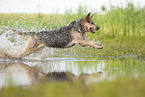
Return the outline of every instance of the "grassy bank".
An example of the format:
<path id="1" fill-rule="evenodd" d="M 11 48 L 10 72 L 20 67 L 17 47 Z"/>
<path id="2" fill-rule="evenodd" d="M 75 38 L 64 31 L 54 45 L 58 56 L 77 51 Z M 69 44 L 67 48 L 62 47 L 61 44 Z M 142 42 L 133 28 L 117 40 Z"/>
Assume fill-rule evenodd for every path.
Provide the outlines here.
<path id="1" fill-rule="evenodd" d="M 79 46 L 74 46 L 76 47 L 71 49 L 71 48 L 64 52 L 66 54 L 77 54 L 84 55 L 105 56 L 119 56 L 126 55 L 130 54 L 135 56 L 136 57 L 145 57 L 145 44 L 144 46 L 145 40 L 145 12 L 145 8 L 140 8 L 136 9 L 132 4 L 128 3 L 128 7 L 127 5 L 126 8 L 115 7 L 111 6 L 111 10 L 109 11 L 105 14 L 97 14 L 96 12 L 93 18 L 94 22 L 100 27 L 100 30 L 94 34 L 86 33 L 86 39 L 89 40 L 100 41 L 100 42 L 104 47 L 105 48 L 101 50 L 97 50 L 93 48 L 89 47 L 82 48 Z M 74 14 L 70 11 L 66 11 L 65 15 L 57 14 L 6 14 L 0 14 L 0 27 L 7 26 L 21 30 L 30 31 L 51 30 L 55 30 L 67 25 L 74 20 L 84 17 L 87 13 L 87 11 L 85 7 L 80 6 L 77 13 L 75 14 Z M 15 36 L 17 35 L 13 34 L 11 38 L 8 39 L 12 42 L 16 41 Z M 0 36 L 3 32 L 4 34 L 6 30 L 1 30 Z M 60 50 L 61 53 L 63 53 L 63 50 Z"/>
<path id="2" fill-rule="evenodd" d="M 125 7 L 127 8 L 123 8 L 110 6 L 111 9 L 105 14 L 99 14 L 95 13 L 93 19 L 97 26 L 98 25 L 100 28 L 100 32 L 99 30 L 98 35 L 101 35 L 101 37 L 105 35 L 111 37 L 131 36 L 145 36 L 145 13 L 145 8 L 135 8 L 133 4 L 129 3 L 128 2 L 128 6 Z M 42 13 L 36 14 L 0 14 L 0 26 L 7 26 L 15 28 L 22 30 L 34 30 L 38 31 L 43 30 L 55 30 L 63 26 L 65 26 L 74 20 L 84 17 L 88 12 L 87 13 L 86 7 L 80 6 L 78 10 L 75 14 L 70 11 L 66 11 L 65 15 L 57 14 L 40 14 Z"/>
<path id="3" fill-rule="evenodd" d="M 104 33 L 108 34 L 109 35 L 114 37 L 117 36 L 144 36 L 145 34 L 145 21 L 144 23 L 145 19 L 145 8 L 139 9 L 135 9 L 134 5 L 129 3 L 127 4 L 129 5 L 125 8 L 124 9 L 122 8 L 116 7 L 118 8 L 112 7 L 112 8 L 105 16 L 104 21 L 104 25 L 103 23 L 104 29 Z"/>
<path id="4" fill-rule="evenodd" d="M 136 79 L 127 79 L 126 78 L 119 80 L 115 80 L 111 82 L 108 82 L 104 81 L 87 85 L 85 86 L 77 82 L 71 83 L 63 82 L 65 83 L 56 83 L 54 82 L 46 83 L 28 88 L 27 89 L 18 87 L 16 87 L 2 88 L 0 91 L 0 97 L 144 97 L 145 95 L 144 89 L 145 85 L 144 80 L 140 78 L 138 80 Z"/>
<path id="5" fill-rule="evenodd" d="M 145 37 L 126 37 L 122 38 L 100 38 L 102 39 L 91 38 L 94 39 L 96 41 L 98 41 L 98 39 L 103 46 L 103 49 L 98 49 L 90 47 L 82 47 L 78 45 L 75 46 L 75 47 L 67 49 L 68 50 L 61 50 L 57 51 L 57 53 L 61 53 L 62 55 L 62 53 L 72 55 L 85 55 L 90 56 L 88 55 L 95 56 L 100 56 L 104 57 L 107 56 L 111 58 L 111 57 L 115 58 L 116 57 L 126 56 L 135 57 L 145 57 L 145 48 L 144 50 L 145 46 L 144 44 L 145 42 Z"/>

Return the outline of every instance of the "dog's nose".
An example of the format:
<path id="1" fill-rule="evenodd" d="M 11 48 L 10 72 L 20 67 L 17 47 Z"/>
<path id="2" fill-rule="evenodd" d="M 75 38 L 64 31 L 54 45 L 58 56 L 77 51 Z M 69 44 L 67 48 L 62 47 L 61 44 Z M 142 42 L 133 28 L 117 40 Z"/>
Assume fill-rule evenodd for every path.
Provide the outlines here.
<path id="1" fill-rule="evenodd" d="M 97 30 L 99 30 L 99 27 L 97 25 Z"/>

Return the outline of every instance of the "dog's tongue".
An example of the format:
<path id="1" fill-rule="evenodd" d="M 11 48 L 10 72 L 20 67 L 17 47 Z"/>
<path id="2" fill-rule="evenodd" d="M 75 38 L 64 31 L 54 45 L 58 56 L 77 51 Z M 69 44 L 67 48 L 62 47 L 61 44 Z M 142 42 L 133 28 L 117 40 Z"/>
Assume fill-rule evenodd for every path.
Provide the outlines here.
<path id="1" fill-rule="evenodd" d="M 95 32 L 96 31 L 92 28 L 91 27 L 91 31 Z"/>
<path id="2" fill-rule="evenodd" d="M 95 32 L 95 30 L 93 29 L 91 30 Z"/>

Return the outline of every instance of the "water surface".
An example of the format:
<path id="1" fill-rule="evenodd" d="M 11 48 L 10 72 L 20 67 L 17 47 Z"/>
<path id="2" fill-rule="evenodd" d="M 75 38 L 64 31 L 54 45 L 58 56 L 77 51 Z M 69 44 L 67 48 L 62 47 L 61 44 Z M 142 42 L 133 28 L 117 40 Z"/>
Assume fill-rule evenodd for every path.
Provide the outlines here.
<path id="1" fill-rule="evenodd" d="M 44 78 L 46 74 L 48 74 L 52 72 L 69 72 L 75 76 L 76 77 L 78 77 L 83 74 L 88 75 L 85 80 L 85 81 L 90 83 L 90 82 L 94 81 L 96 82 L 104 80 L 113 81 L 111 80 L 122 78 L 120 77 L 129 78 L 138 78 L 140 77 L 145 78 L 145 59 L 140 59 L 136 58 L 126 59 L 125 58 L 121 59 L 114 59 L 116 60 L 110 59 L 104 59 L 102 58 L 101 60 L 96 57 L 84 57 L 80 56 L 82 57 L 64 58 L 48 58 L 44 60 L 25 59 L 21 60 L 8 60 L 0 59 L 0 87 L 4 87 L 10 85 L 8 84 L 12 83 L 15 85 L 28 86 L 34 84 L 40 83 Z"/>

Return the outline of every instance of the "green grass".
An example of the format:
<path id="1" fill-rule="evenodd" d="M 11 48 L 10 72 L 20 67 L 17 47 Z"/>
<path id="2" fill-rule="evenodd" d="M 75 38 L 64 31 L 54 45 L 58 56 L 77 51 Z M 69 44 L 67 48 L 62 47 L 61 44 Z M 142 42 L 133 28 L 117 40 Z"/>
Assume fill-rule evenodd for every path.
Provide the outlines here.
<path id="1" fill-rule="evenodd" d="M 101 38 L 99 39 L 94 37 L 94 38 L 91 39 L 95 39 L 93 40 L 97 41 L 99 40 L 102 45 L 103 43 L 103 49 L 98 49 L 90 47 L 82 47 L 78 45 L 75 46 L 75 47 L 67 49 L 68 50 L 60 50 L 56 52 L 61 54 L 65 53 L 63 54 L 74 55 L 83 55 L 100 56 L 104 57 L 106 56 L 115 58 L 116 57 L 122 56 L 125 55 L 132 55 L 132 57 L 145 57 L 145 48 L 144 50 L 145 46 L 144 44 L 145 40 L 145 37 L 141 36 L 143 37 L 132 37 L 116 38 Z M 92 40 L 90 39 L 88 38 L 88 40 Z"/>
<path id="2" fill-rule="evenodd" d="M 105 14 L 97 14 L 96 12 L 93 18 L 94 22 L 100 27 L 100 29 L 96 34 L 86 33 L 86 39 L 89 40 L 100 41 L 100 43 L 104 46 L 104 50 L 97 50 L 93 48 L 90 47 L 82 48 L 79 46 L 74 47 L 76 48 L 71 49 L 71 48 L 66 51 L 60 50 L 61 53 L 72 54 L 86 55 L 103 56 L 120 56 L 125 55 L 132 54 L 137 57 L 145 57 L 145 44 L 144 46 L 145 40 L 145 12 L 145 8 L 141 8 L 135 9 L 133 4 L 128 3 L 128 6 L 125 8 L 118 8 L 120 7 L 114 8 L 116 7 L 111 6 L 111 10 Z M 65 15 L 59 14 L 8 14 L 0 14 L 0 26 L 7 26 L 15 28 L 21 30 L 30 31 L 51 30 L 55 30 L 67 25 L 74 20 L 84 17 L 87 13 L 86 7 L 80 6 L 77 13 L 73 14 L 70 9 L 70 11 L 66 11 Z M 15 33 L 11 39 L 9 39 L 13 42 L 16 42 L 15 37 Z M 6 32 L 5 31 L 1 31 L 0 35 L 1 34 Z M 59 52 L 60 51 L 56 52 L 59 53 Z"/>
<path id="3" fill-rule="evenodd" d="M 111 10 L 109 11 L 105 14 L 97 14 L 96 12 L 93 18 L 93 19 L 96 24 L 97 25 L 101 28 L 98 34 L 99 35 L 103 37 L 104 35 L 107 36 L 112 37 L 131 36 L 145 36 L 145 13 L 145 8 L 141 8 L 135 9 L 134 5 L 130 3 L 127 4 L 129 5 L 125 8 L 115 7 L 111 6 Z M 43 29 L 48 30 L 54 30 L 59 28 L 68 24 L 74 20 L 84 17 L 87 13 L 86 7 L 84 6 L 80 6 L 77 13 L 75 14 L 74 14 L 70 11 L 66 11 L 65 15 L 57 14 L 40 14 L 42 13 L 36 14 L 0 14 L 0 25 L 3 26 L 8 26 L 22 30 L 34 30 L 39 31 Z"/>
<path id="4" fill-rule="evenodd" d="M 113 82 L 104 81 L 96 83 L 85 85 L 85 86 L 78 82 L 70 83 L 67 82 L 61 83 L 52 82 L 46 83 L 39 85 L 27 88 L 15 87 L 2 88 L 0 91 L 0 97 L 144 97 L 145 95 L 144 89 L 145 85 L 144 81 L 142 78 L 136 79 L 132 79 L 122 78 L 122 79 L 111 81 Z"/>
<path id="5" fill-rule="evenodd" d="M 118 8 L 112 7 L 112 9 L 105 15 L 104 22 L 103 27 L 104 25 L 104 31 L 105 33 L 110 35 L 114 37 L 117 35 L 118 36 L 141 36 L 145 35 L 145 17 L 144 19 L 145 15 L 145 8 L 139 9 L 135 9 L 134 5 L 130 3 L 128 3 L 128 5 L 125 9 L 117 7 Z"/>
<path id="6" fill-rule="evenodd" d="M 86 33 L 86 39 L 89 40 L 100 41 L 100 43 L 104 46 L 104 50 L 97 50 L 93 48 L 90 47 L 82 48 L 79 46 L 74 47 L 76 48 L 71 49 L 71 48 L 66 51 L 60 50 L 61 53 L 72 54 L 86 55 L 103 56 L 119 56 L 131 54 L 137 57 L 145 57 L 145 44 L 144 46 L 145 40 L 145 11 L 145 7 L 143 8 L 135 8 L 133 4 L 129 3 L 127 4 L 129 5 L 124 8 L 110 6 L 111 8 L 112 9 L 105 14 L 97 14 L 96 12 L 93 18 L 94 22 L 100 27 L 100 30 L 94 34 Z M 60 27 L 68 25 L 72 21 L 77 19 L 86 16 L 87 12 L 87 7 L 85 6 L 79 6 L 77 13 L 75 14 L 70 10 L 66 11 L 65 15 L 59 14 L 40 14 L 42 13 L 36 14 L 0 14 L 0 26 L 7 26 L 15 28 L 21 30 L 31 31 L 50 30 L 55 30 L 60 28 Z M 11 42 L 17 42 L 15 38 L 16 34 L 13 34 L 11 38 L 10 37 Z M 0 35 L 6 31 L 4 30 L 5 31 L 1 31 Z M 102 7 L 102 10 L 105 10 L 105 7 Z"/>

